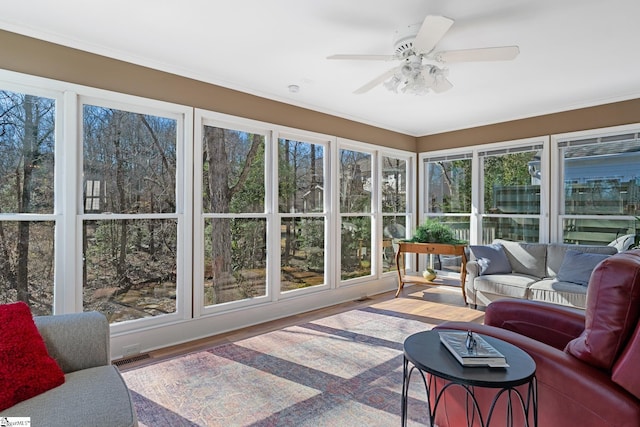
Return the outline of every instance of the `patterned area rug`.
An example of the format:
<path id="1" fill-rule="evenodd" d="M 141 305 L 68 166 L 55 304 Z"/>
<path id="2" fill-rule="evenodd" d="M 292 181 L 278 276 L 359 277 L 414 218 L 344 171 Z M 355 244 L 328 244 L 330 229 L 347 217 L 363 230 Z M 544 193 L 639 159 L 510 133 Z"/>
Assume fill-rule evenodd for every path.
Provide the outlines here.
<path id="1" fill-rule="evenodd" d="M 404 339 L 414 333 L 430 329 L 434 326 L 402 317 L 394 313 L 370 307 L 350 311 L 194 353 L 122 373 L 131 391 L 141 426 L 153 427 L 172 426 L 314 426 L 396 426 L 401 424 L 402 352 Z M 428 425 L 424 389 L 420 381 L 411 381 L 408 425 Z"/>

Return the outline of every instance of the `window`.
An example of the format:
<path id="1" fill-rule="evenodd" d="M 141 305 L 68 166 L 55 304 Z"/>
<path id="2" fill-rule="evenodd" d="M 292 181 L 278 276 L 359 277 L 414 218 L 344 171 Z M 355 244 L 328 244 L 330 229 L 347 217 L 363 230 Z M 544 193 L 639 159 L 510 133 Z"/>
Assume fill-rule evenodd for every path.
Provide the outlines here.
<path id="1" fill-rule="evenodd" d="M 83 310 L 100 310 L 113 323 L 176 313 L 178 294 L 178 266 L 179 202 L 176 193 L 178 170 L 178 122 L 176 118 L 131 111 L 112 107 L 106 102 L 91 100 L 82 104 L 83 219 L 82 223 L 83 259 Z"/>
<path id="2" fill-rule="evenodd" d="M 339 178 L 340 230 L 341 256 L 340 261 L 341 279 L 346 280 L 373 275 L 371 252 L 373 243 L 372 226 L 373 219 L 372 208 L 372 191 L 373 187 L 372 176 L 372 154 L 342 147 L 339 151 Z"/>
<path id="3" fill-rule="evenodd" d="M 425 183 L 423 216 L 445 217 L 448 222 L 454 221 L 456 217 L 470 215 L 468 241 L 473 244 L 486 244 L 497 238 L 523 242 L 560 242 L 589 245 L 611 245 L 624 251 L 638 240 L 640 222 L 640 129 L 637 124 L 605 129 L 601 129 L 472 147 L 467 154 L 454 150 L 421 154 L 423 167 L 421 173 Z M 460 197 L 460 193 L 469 194 L 470 187 L 470 196 Z"/>
<path id="4" fill-rule="evenodd" d="M 396 267 L 395 260 L 394 241 L 407 238 L 407 230 L 410 226 L 410 222 L 408 198 L 408 173 L 410 162 L 406 157 L 399 157 L 393 154 L 386 155 L 382 154 L 381 159 L 382 164 L 380 183 L 383 239 L 382 250 L 382 272 L 395 271 Z"/>
<path id="5" fill-rule="evenodd" d="M 105 313 L 111 324 L 112 357 L 119 357 L 286 315 L 290 315 L 366 294 L 381 292 L 395 286 L 391 247 L 382 243 L 402 235 L 397 230 L 411 223 L 412 153 L 386 149 L 359 142 L 339 143 L 336 137 L 282 127 L 266 123 L 0 70 L 0 115 L 0 303 L 23 300 L 29 303 L 34 314 L 43 315 L 95 310 Z M 383 239 L 383 228 L 392 237 Z M 342 290 L 340 278 L 349 283 Z"/>
<path id="6" fill-rule="evenodd" d="M 326 165 L 326 143 L 300 141 L 298 137 L 281 135 L 278 141 L 278 208 L 280 215 L 280 292 L 286 292 L 326 284 L 325 269 L 326 259 L 327 212 L 325 203 Z"/>
<path id="7" fill-rule="evenodd" d="M 37 315 L 52 314 L 54 310 L 55 244 L 55 233 L 56 227 L 54 185 L 56 178 L 55 146 L 56 142 L 56 100 L 28 93 L 0 90 L 0 281 L 0 303 L 23 301 L 30 305 L 32 312 Z"/>
<path id="8" fill-rule="evenodd" d="M 638 231 L 639 224 L 637 218 L 640 214 L 640 141 L 638 131 L 625 129 L 608 133 L 589 133 L 557 138 L 557 149 L 560 175 L 558 197 L 561 217 L 557 226 L 564 242 L 582 244 L 595 244 L 599 245 L 614 244 L 620 249 L 626 249 L 632 243 Z"/>
<path id="9" fill-rule="evenodd" d="M 481 206 L 483 243 L 489 243 L 495 238 L 525 242 L 541 242 L 540 229 L 541 197 L 541 156 L 543 144 L 499 149 L 479 152 L 482 181 L 482 202 Z"/>
<path id="10" fill-rule="evenodd" d="M 454 231 L 458 239 L 468 241 L 470 240 L 470 215 L 472 211 L 472 153 L 458 153 L 440 156 L 436 155 L 423 158 L 423 168 L 425 176 L 424 199 L 424 216 L 438 219 L 448 224 Z M 435 260 L 429 260 L 429 264 L 442 271 L 447 271 L 459 273 L 462 262 L 461 258 L 456 256 L 445 256 L 439 255 Z"/>
<path id="11" fill-rule="evenodd" d="M 201 157 L 203 161 L 201 171 L 202 180 L 201 205 L 204 224 L 199 237 L 204 243 L 204 270 L 202 279 L 204 284 L 204 307 L 267 296 L 267 266 L 268 256 L 267 235 L 268 223 L 265 198 L 266 194 L 265 163 L 270 142 L 266 132 L 219 124 L 205 120 L 202 129 Z"/>

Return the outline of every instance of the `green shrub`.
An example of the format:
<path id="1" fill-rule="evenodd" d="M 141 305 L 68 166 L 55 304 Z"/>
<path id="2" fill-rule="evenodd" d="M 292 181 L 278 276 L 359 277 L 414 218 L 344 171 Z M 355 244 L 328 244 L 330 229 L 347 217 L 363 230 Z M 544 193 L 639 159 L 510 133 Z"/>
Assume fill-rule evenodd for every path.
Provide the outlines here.
<path id="1" fill-rule="evenodd" d="M 456 244 L 465 244 L 466 242 L 456 238 L 454 231 L 445 223 L 432 219 L 427 219 L 424 223 L 418 226 L 409 242 L 420 243 L 433 243 Z"/>

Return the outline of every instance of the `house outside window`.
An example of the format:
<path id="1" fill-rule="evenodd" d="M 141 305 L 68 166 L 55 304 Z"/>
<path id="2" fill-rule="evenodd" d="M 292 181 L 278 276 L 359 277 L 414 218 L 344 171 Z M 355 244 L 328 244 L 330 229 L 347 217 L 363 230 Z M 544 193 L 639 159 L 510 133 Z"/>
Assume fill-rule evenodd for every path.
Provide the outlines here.
<path id="1" fill-rule="evenodd" d="M 625 127 L 618 130 L 578 133 L 555 137 L 553 141 L 557 158 L 558 181 L 557 208 L 559 213 L 555 228 L 559 238 L 566 243 L 603 245 L 610 244 L 621 250 L 627 249 L 633 243 L 640 230 L 640 139 L 639 128 Z"/>
<path id="2" fill-rule="evenodd" d="M 340 276 L 343 281 L 373 274 L 372 258 L 371 254 L 373 242 L 373 206 L 373 158 L 372 153 L 344 147 L 339 150 L 339 180 L 338 184 L 339 192 L 340 226 Z"/>
<path id="3" fill-rule="evenodd" d="M 290 293 L 314 287 L 322 287 L 327 285 L 327 265 L 328 205 L 325 192 L 325 185 L 331 181 L 327 178 L 328 161 L 327 154 L 328 142 L 304 136 L 281 134 L 278 140 L 278 209 L 280 225 L 280 292 Z"/>
<path id="4" fill-rule="evenodd" d="M 407 231 L 411 229 L 411 220 L 410 209 L 412 205 L 408 199 L 410 178 L 409 166 L 413 164 L 408 158 L 395 155 L 391 153 L 381 153 L 381 162 L 380 191 L 382 223 L 382 259 L 381 264 L 383 272 L 396 271 L 394 243 L 408 237 Z"/>

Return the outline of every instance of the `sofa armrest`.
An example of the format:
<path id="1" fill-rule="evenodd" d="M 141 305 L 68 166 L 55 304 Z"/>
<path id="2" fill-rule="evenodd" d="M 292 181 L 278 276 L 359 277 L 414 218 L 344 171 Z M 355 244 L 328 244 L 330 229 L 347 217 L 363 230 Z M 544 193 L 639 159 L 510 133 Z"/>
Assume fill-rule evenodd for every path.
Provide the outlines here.
<path id="1" fill-rule="evenodd" d="M 467 299 L 466 303 L 476 306 L 477 305 L 476 296 L 476 292 L 474 286 L 474 279 L 480 275 L 480 267 L 478 264 L 477 260 L 473 259 L 467 261 L 466 266 L 466 276 L 465 283 L 462 285 L 465 286 L 465 291 Z"/>
<path id="2" fill-rule="evenodd" d="M 467 277 L 475 278 L 476 277 L 480 275 L 480 267 L 476 259 L 472 260 L 468 260 L 466 264 Z"/>
<path id="3" fill-rule="evenodd" d="M 63 371 L 67 373 L 89 368 L 110 364 L 110 331 L 108 322 L 105 316 L 96 311 L 58 315 L 33 317 L 38 329 L 44 340 L 49 353 L 58 363 Z"/>
<path id="4" fill-rule="evenodd" d="M 577 337 L 582 333 L 585 327 L 585 316 L 584 311 L 574 308 L 536 301 L 522 300 L 505 300 L 494 301 L 486 307 L 484 324 L 497 327 L 515 332 L 551 346 L 558 349 L 564 349 L 568 342 Z"/>

